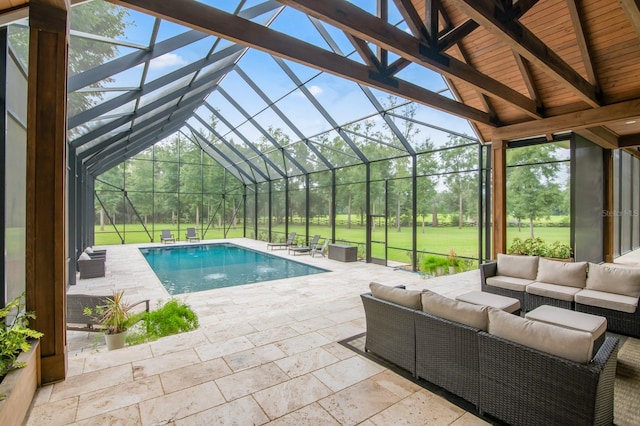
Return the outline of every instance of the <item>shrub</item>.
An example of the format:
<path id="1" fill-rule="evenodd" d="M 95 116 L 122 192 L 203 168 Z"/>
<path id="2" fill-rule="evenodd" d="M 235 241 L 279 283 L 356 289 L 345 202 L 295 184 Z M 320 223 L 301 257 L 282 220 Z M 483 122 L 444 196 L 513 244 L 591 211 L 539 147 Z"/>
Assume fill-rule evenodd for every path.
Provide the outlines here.
<path id="1" fill-rule="evenodd" d="M 156 310 L 139 314 L 141 321 L 136 326 L 131 328 L 127 336 L 127 343 L 131 345 L 150 341 L 154 341 L 159 338 L 171 335 L 194 330 L 199 326 L 197 314 L 186 304 L 175 298 L 172 298 Z"/>
<path id="2" fill-rule="evenodd" d="M 420 265 L 421 266 L 421 270 L 430 274 L 434 275 L 438 268 L 448 268 L 448 262 L 447 257 L 430 254 L 426 254 L 423 258 Z"/>
<path id="3" fill-rule="evenodd" d="M 556 241 L 548 245 L 543 240 L 538 237 L 534 238 L 529 238 L 522 240 L 519 238 L 515 238 L 507 251 L 508 254 L 528 255 L 537 256 L 551 257 L 555 258 L 568 259 L 572 257 L 573 251 L 569 245 Z"/>

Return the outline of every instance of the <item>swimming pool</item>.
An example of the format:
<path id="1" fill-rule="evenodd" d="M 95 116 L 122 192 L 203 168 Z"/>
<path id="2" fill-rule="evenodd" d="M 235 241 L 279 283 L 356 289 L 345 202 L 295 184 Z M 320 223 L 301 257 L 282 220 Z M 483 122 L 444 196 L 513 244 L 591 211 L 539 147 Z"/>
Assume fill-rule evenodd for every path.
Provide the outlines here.
<path id="1" fill-rule="evenodd" d="M 211 244 L 192 244 L 183 246 L 139 248 L 141 252 L 168 292 L 172 295 L 247 284 L 326 272 L 327 270 L 307 265 L 294 261 L 248 249 L 229 243 L 215 243 Z"/>

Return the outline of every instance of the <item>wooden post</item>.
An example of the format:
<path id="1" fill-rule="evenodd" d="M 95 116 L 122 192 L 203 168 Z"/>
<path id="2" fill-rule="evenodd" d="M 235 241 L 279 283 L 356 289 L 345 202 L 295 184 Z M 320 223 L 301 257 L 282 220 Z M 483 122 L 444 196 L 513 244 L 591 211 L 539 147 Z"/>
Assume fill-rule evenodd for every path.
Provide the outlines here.
<path id="1" fill-rule="evenodd" d="M 604 262 L 613 262 L 614 256 L 614 182 L 613 150 L 609 149 L 603 149 L 603 188 L 604 192 L 603 201 L 603 252 Z"/>
<path id="2" fill-rule="evenodd" d="M 493 140 L 491 153 L 492 175 L 491 185 L 492 195 L 492 258 L 497 259 L 497 253 L 506 253 L 507 228 L 506 189 L 506 155 L 507 143 L 503 140 Z"/>
<path id="3" fill-rule="evenodd" d="M 35 311 L 37 318 L 31 321 L 31 326 L 45 334 L 41 340 L 41 374 L 43 384 L 63 380 L 66 376 L 67 363 L 66 354 L 66 278 L 67 274 L 66 251 L 66 182 L 67 178 L 66 159 L 66 107 L 67 57 L 69 26 L 68 18 L 69 5 L 68 0 L 32 0 L 29 4 L 29 22 L 30 28 L 27 124 L 26 269 L 26 295 L 27 309 Z"/>

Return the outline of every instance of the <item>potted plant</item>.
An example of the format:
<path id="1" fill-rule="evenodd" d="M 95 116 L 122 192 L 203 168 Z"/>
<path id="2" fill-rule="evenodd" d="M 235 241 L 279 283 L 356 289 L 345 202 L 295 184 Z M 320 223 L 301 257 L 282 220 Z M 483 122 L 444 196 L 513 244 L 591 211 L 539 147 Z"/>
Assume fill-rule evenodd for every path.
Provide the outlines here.
<path id="1" fill-rule="evenodd" d="M 28 327 L 28 321 L 36 316 L 31 312 L 26 311 L 23 299 L 25 294 L 23 293 L 5 305 L 0 311 L 0 424 L 21 424 L 29 408 L 30 404 L 39 382 L 39 374 L 38 367 L 40 358 L 39 351 L 39 339 L 43 334 Z"/>
<path id="2" fill-rule="evenodd" d="M 448 255 L 447 260 L 449 268 L 449 274 L 452 275 L 456 273 L 456 269 L 459 265 L 459 260 L 455 251 L 453 248 L 451 248 Z"/>
<path id="3" fill-rule="evenodd" d="M 105 299 L 105 304 L 94 308 L 84 308 L 84 314 L 97 319 L 104 329 L 105 339 L 108 351 L 124 347 L 127 328 L 130 324 L 130 315 L 131 305 L 124 300 L 124 290 L 114 290 L 112 297 Z"/>

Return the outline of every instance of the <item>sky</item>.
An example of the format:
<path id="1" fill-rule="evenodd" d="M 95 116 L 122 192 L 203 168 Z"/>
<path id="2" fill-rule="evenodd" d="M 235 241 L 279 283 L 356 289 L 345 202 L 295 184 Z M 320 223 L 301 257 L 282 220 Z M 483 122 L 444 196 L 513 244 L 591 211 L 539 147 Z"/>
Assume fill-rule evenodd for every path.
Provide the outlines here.
<path id="1" fill-rule="evenodd" d="M 335 124 L 341 126 L 368 117 L 377 126 L 383 123 L 381 116 L 371 117 L 377 111 L 358 84 L 287 60 L 282 61 L 305 86 L 320 106 L 319 110 L 285 73 L 281 65 L 268 54 L 251 49 L 239 59 L 238 65 L 307 138 L 331 131 Z M 274 127 L 282 129 L 295 142 L 301 138 L 283 122 L 236 72 L 231 72 L 219 86 L 264 128 Z M 270 28 L 331 51 L 308 17 L 296 10 L 286 7 L 252 19 L 255 23 L 264 24 L 270 21 Z M 146 78 L 147 83 L 206 56 L 216 39 L 211 36 L 157 58 L 150 62 Z M 251 141 L 261 137 L 260 130 L 247 122 L 247 117 L 226 98 L 221 91 L 214 91 L 207 99 L 208 104 L 219 110 L 231 126 L 241 126 L 241 133 Z M 415 117 L 418 121 L 475 137 L 467 121 L 422 105 L 416 108 Z M 127 20 L 131 23 L 119 41 L 147 46 L 150 42 L 155 18 L 130 9 Z M 413 63 L 400 73 L 402 79 L 434 91 L 447 90 L 442 76 Z M 144 67 L 140 65 L 115 76 L 106 86 L 114 89 L 140 86 Z M 362 63 L 345 35 L 338 29 L 324 25 L 343 53 Z M 156 44 L 190 30 L 185 27 L 163 20 L 158 31 Z M 419 131 L 417 138 L 421 141 L 428 137 L 438 147 L 447 141 L 447 134 L 431 127 L 418 125 Z M 202 2 L 231 13 L 238 5 L 238 0 L 207 0 Z M 403 30 L 409 31 L 390 1 L 390 21 Z M 238 142 L 240 135 L 225 125 L 219 124 L 218 131 L 228 138 Z M 370 12 L 375 12 L 376 0 L 358 0 L 352 2 Z M 381 105 L 389 105 L 389 96 L 381 90 L 370 90 Z M 208 123 L 211 112 L 205 106 L 196 111 Z M 111 116 L 131 111 L 132 105 L 125 105 L 118 111 L 111 111 Z M 260 0 L 247 0 L 242 7 L 243 10 L 260 3 Z M 216 45 L 216 53 L 232 44 L 223 40 Z M 126 55 L 137 49 L 121 46 L 118 54 Z M 117 91 L 104 93 L 103 101 L 123 93 Z M 196 129 L 203 126 L 193 118 L 190 122 Z M 143 103 L 160 96 L 156 93 L 144 99 Z M 325 110 L 334 121 L 325 119 L 321 110 Z M 395 102 L 400 105 L 407 101 L 399 98 Z M 401 127 L 404 120 L 394 119 Z M 451 92 L 445 91 L 443 95 L 451 97 Z M 396 59 L 391 53 L 390 61 Z"/>

